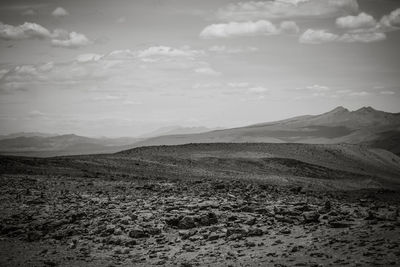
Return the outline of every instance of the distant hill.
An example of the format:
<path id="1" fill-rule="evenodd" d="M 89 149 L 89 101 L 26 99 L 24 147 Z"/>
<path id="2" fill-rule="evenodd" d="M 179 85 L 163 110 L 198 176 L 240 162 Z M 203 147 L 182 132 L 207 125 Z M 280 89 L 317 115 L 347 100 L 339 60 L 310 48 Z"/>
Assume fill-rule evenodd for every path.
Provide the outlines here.
<path id="1" fill-rule="evenodd" d="M 38 132 L 17 132 L 19 133 L 14 133 L 6 135 L 0 135 L 0 140 L 6 139 L 10 139 L 20 137 L 48 137 L 57 136 L 57 134 L 53 134 Z"/>
<path id="2" fill-rule="evenodd" d="M 371 188 L 379 188 L 400 189 L 400 158 L 389 151 L 361 145 L 337 144 L 299 144 L 287 143 L 283 144 L 271 143 L 207 143 L 202 144 L 190 144 L 175 146 L 164 146 L 140 147 L 112 154 L 88 155 L 48 158 L 44 159 L 12 156 L 0 156 L 0 174 L 66 175 L 76 177 L 103 177 L 116 179 L 121 178 L 125 179 L 138 178 L 142 180 L 154 178 L 163 181 L 170 179 L 192 179 L 204 181 L 226 180 L 260 181 L 266 183 L 332 190 Z"/>
<path id="3" fill-rule="evenodd" d="M 31 133 L 32 134 L 20 134 L 16 137 L 6 138 L 0 140 L 0 154 L 18 155 L 42 157 L 66 155 L 90 154 L 101 153 L 112 153 L 133 147 L 132 144 L 142 139 L 132 138 L 92 138 L 80 136 L 74 134 L 58 135 L 55 136 L 51 135 Z"/>
<path id="4" fill-rule="evenodd" d="M 161 136 L 168 135 L 187 134 L 191 134 L 202 133 L 212 131 L 218 129 L 213 129 L 205 127 L 200 126 L 196 127 L 189 127 L 173 126 L 169 126 L 167 127 L 163 127 L 151 132 L 145 134 L 140 136 L 142 138 L 148 138 Z"/>
<path id="5" fill-rule="evenodd" d="M 177 126 L 165 127 L 137 138 L 126 137 L 116 138 L 90 138 L 72 134 L 64 135 L 54 135 L 38 133 L 21 133 L 0 137 L 0 154 L 35 156 L 50 156 L 107 153 L 111 153 L 135 147 L 165 145 L 178 145 L 192 143 L 298 143 L 321 144 L 337 144 L 341 143 L 354 144 L 362 144 L 391 151 L 400 156 L 400 113 L 390 113 L 376 110 L 370 107 L 364 107 L 353 112 L 343 107 L 338 107 L 330 111 L 319 115 L 306 115 L 273 122 L 261 123 L 237 128 L 213 130 L 203 127 L 181 127 Z"/>
<path id="6" fill-rule="evenodd" d="M 383 148 L 398 154 L 400 150 L 400 143 L 394 141 L 400 139 L 400 113 L 390 113 L 376 110 L 370 107 L 365 107 L 352 112 L 342 107 L 338 107 L 330 111 L 319 115 L 307 115 L 274 122 L 256 124 L 243 127 L 214 131 L 196 134 L 188 134 L 172 135 L 156 137 L 137 142 L 134 146 L 167 145 L 176 145 L 190 143 L 204 143 L 227 142 L 241 143 L 244 142 L 291 143 L 334 144 L 338 143 L 361 144 L 366 144 L 374 147 Z"/>

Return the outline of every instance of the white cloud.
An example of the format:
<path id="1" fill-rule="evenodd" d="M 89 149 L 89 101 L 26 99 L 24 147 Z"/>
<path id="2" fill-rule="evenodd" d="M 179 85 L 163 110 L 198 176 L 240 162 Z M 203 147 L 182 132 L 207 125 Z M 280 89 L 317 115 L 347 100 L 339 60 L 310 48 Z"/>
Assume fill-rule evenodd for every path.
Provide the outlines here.
<path id="1" fill-rule="evenodd" d="M 336 24 L 339 28 L 348 29 L 359 29 L 372 28 L 376 26 L 377 24 L 376 20 L 370 15 L 363 12 L 355 16 L 349 16 L 341 17 L 336 19 Z"/>
<path id="2" fill-rule="evenodd" d="M 45 63 L 41 65 L 38 66 L 39 71 L 43 72 L 47 72 L 53 69 L 54 65 L 54 62 L 49 62 Z"/>
<path id="3" fill-rule="evenodd" d="M 50 38 L 51 34 L 49 30 L 40 25 L 35 23 L 25 22 L 24 24 L 17 26 L 10 25 L 6 24 L 4 24 L 0 22 L 0 37 L 1 39 L 12 40 L 31 39 L 36 38 L 42 39 L 46 38 Z"/>
<path id="4" fill-rule="evenodd" d="M 316 85 L 313 85 L 305 87 L 305 89 L 318 92 L 323 92 L 330 91 L 330 88 L 329 87 L 315 84 Z"/>
<path id="5" fill-rule="evenodd" d="M 386 39 L 386 35 L 380 32 L 376 32 L 368 33 L 370 32 L 362 33 L 344 33 L 343 35 L 339 35 L 327 32 L 326 30 L 317 30 L 309 29 L 303 33 L 299 38 L 299 42 L 305 44 L 320 44 L 333 42 L 352 43 L 359 42 L 364 43 L 368 43 L 382 41 Z"/>
<path id="6" fill-rule="evenodd" d="M 297 24 L 293 21 L 282 21 L 280 25 L 281 32 L 289 34 L 295 34 L 299 32 L 300 30 Z"/>
<path id="7" fill-rule="evenodd" d="M 0 72 L 0 80 L 10 71 L 7 69 L 1 69 Z"/>
<path id="8" fill-rule="evenodd" d="M 300 43 L 307 44 L 318 44 L 332 42 L 337 40 L 339 36 L 335 34 L 327 32 L 326 30 L 318 30 L 308 29 L 300 36 L 299 41 Z"/>
<path id="9" fill-rule="evenodd" d="M 389 95 L 393 95 L 396 93 L 393 91 L 381 91 L 380 94 Z"/>
<path id="10" fill-rule="evenodd" d="M 218 10 L 217 14 L 217 18 L 228 21 L 243 21 L 261 19 L 285 19 L 290 18 L 305 17 L 309 18 L 314 17 L 334 17 L 341 15 L 354 14 L 358 12 L 358 5 L 357 0 L 274 0 L 270 1 L 248 1 L 231 4 Z"/>
<path id="11" fill-rule="evenodd" d="M 70 32 L 68 38 L 66 39 L 54 39 L 51 41 L 52 45 L 57 47 L 74 48 L 78 48 L 80 47 L 89 45 L 91 43 L 89 39 L 83 34 L 78 33 L 74 32 Z"/>
<path id="12" fill-rule="evenodd" d="M 208 79 L 207 75 L 216 76 L 221 74 L 212 69 L 200 52 L 198 57 L 191 57 L 189 53 L 184 56 L 180 53 L 162 53 L 160 60 L 152 61 L 143 61 L 143 51 L 153 51 L 151 48 L 142 50 L 118 50 L 103 55 L 92 53 L 79 55 L 74 59 L 64 62 L 16 66 L 8 69 L 3 68 L 0 72 L 0 93 L 10 93 L 29 90 L 51 90 L 59 88 L 64 88 L 70 90 L 79 90 L 89 92 L 101 92 L 122 93 L 128 91 L 150 92 L 155 91 L 169 90 L 173 93 L 190 87 L 195 82 L 202 82 Z M 188 47 L 182 48 L 171 48 L 166 51 L 184 50 L 189 51 Z"/>
<path id="13" fill-rule="evenodd" d="M 61 29 L 56 29 L 52 32 L 39 24 L 27 22 L 23 24 L 16 26 L 5 24 L 0 21 L 0 39 L 11 40 L 36 39 L 50 39 L 53 46 L 63 47 L 70 48 L 76 48 L 88 45 L 92 43 L 84 34 L 73 32 L 69 32 L 65 30 Z"/>
<path id="14" fill-rule="evenodd" d="M 355 92 L 348 94 L 351 96 L 366 96 L 370 95 L 370 93 L 365 91 L 361 91 L 359 92 Z"/>
<path id="15" fill-rule="evenodd" d="M 52 12 L 52 16 L 57 17 L 63 17 L 69 15 L 68 11 L 62 7 L 58 7 Z"/>
<path id="16" fill-rule="evenodd" d="M 283 21 L 280 25 L 280 27 L 278 27 L 269 21 L 264 20 L 260 20 L 255 22 L 251 21 L 243 22 L 234 22 L 215 24 L 209 25 L 204 28 L 200 34 L 200 37 L 205 38 L 226 38 L 230 37 L 253 36 L 264 36 L 280 34 L 285 33 L 289 34 L 293 33 L 297 33 L 299 29 L 296 23 L 292 21 Z"/>
<path id="17" fill-rule="evenodd" d="M 227 84 L 229 87 L 238 88 L 248 87 L 249 85 L 249 83 L 245 82 L 231 82 Z"/>
<path id="18" fill-rule="evenodd" d="M 90 53 L 86 54 L 82 54 L 77 56 L 76 60 L 81 63 L 92 62 L 92 61 L 96 61 L 100 60 L 103 56 L 98 54 L 93 53 Z"/>
<path id="19" fill-rule="evenodd" d="M 258 86 L 254 87 L 248 88 L 248 92 L 252 93 L 261 94 L 259 93 L 264 93 L 269 91 L 270 90 L 266 88 L 261 86 Z"/>
<path id="20" fill-rule="evenodd" d="M 203 52 L 198 50 L 193 50 L 188 47 L 185 46 L 181 48 L 173 48 L 166 46 L 154 46 L 138 52 L 137 54 L 139 58 L 156 57 L 160 56 L 167 57 L 195 57 L 203 54 Z"/>
<path id="21" fill-rule="evenodd" d="M 221 38 L 243 36 L 266 35 L 278 34 L 278 30 L 276 26 L 270 22 L 264 20 L 260 20 L 256 22 L 233 22 L 217 24 L 213 24 L 208 26 L 204 28 L 200 34 L 200 37 L 205 38 Z"/>
<path id="22" fill-rule="evenodd" d="M 32 118 L 41 118 L 46 117 L 46 114 L 42 112 L 37 110 L 32 110 L 34 111 L 30 111 L 28 114 L 29 117 Z"/>
<path id="23" fill-rule="evenodd" d="M 217 76 L 221 75 L 221 73 L 216 71 L 210 67 L 201 67 L 203 68 L 198 68 L 194 70 L 196 73 L 201 74 L 213 76 Z"/>
<path id="24" fill-rule="evenodd" d="M 391 27 L 400 28 L 400 8 L 397 9 L 392 11 L 390 14 L 383 16 L 380 22 L 382 25 L 382 26 L 390 28 Z"/>
<path id="25" fill-rule="evenodd" d="M 343 42 L 350 42 L 348 43 L 361 42 L 366 43 L 377 42 L 382 41 L 386 39 L 386 37 L 385 33 L 377 32 L 374 32 L 370 33 L 346 33 L 341 36 L 338 40 L 338 41 Z"/>
<path id="26" fill-rule="evenodd" d="M 258 51 L 258 48 L 254 47 L 228 47 L 224 45 L 214 45 L 208 49 L 209 51 L 219 53 L 223 53 L 234 54 L 246 52 L 253 52 Z"/>

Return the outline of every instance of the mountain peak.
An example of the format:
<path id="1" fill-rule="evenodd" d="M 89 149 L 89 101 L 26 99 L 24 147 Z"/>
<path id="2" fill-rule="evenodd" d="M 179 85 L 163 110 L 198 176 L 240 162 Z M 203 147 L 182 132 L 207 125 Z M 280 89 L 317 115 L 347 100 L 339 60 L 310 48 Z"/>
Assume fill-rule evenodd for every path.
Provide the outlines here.
<path id="1" fill-rule="evenodd" d="M 363 107 L 355 111 L 355 112 L 362 113 L 360 112 L 364 113 L 371 112 L 375 112 L 376 110 L 370 106 L 366 106 L 368 107 Z"/>
<path id="2" fill-rule="evenodd" d="M 342 106 L 339 106 L 334 109 L 328 112 L 329 113 L 345 112 L 346 112 L 350 111 Z"/>

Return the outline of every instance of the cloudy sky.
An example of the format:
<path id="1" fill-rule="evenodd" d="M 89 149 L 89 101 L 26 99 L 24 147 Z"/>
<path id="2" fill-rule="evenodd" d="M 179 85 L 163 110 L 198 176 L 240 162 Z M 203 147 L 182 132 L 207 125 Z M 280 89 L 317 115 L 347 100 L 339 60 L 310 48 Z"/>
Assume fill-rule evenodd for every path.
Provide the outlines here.
<path id="1" fill-rule="evenodd" d="M 391 112 L 400 112 L 400 2 L 396 0 L 275 0 L 268 1 L 196 0 L 64 0 L 2 0 L 0 4 L 0 134 L 24 131 L 36 131 L 54 133 L 73 133 L 90 136 L 135 136 L 167 125 L 222 127 L 231 127 L 276 120 L 299 115 L 321 113 L 340 105 L 353 109 L 368 106 Z"/>

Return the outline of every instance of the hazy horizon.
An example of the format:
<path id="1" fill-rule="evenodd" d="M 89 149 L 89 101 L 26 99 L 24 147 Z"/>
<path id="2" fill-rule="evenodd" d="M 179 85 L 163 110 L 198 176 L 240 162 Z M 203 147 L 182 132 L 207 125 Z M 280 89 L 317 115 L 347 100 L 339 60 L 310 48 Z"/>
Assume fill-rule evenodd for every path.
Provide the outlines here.
<path id="1" fill-rule="evenodd" d="M 301 115 L 314 115 L 327 112 L 340 105 L 353 111 L 365 106 L 371 106 L 375 109 L 395 113 L 400 112 L 400 53 L 400 5 L 399 1 L 351 0 L 197 1 L 172 0 L 120 1 L 81 1 L 20 0 L 0 2 L 0 135 L 21 132 L 70 133 L 87 136 L 105 136 L 109 137 L 138 136 L 166 126 L 228 128 L 280 120 Z"/>

